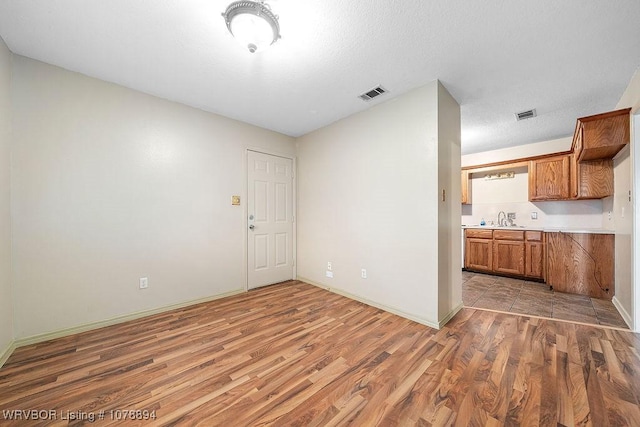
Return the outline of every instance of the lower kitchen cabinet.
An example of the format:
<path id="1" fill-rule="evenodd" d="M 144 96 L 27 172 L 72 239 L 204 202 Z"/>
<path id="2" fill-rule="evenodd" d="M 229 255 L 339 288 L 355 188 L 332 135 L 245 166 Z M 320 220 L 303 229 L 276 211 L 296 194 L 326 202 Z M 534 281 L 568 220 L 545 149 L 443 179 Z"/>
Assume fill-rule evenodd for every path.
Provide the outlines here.
<path id="1" fill-rule="evenodd" d="M 547 283 L 557 291 L 586 295 L 591 297 L 610 300 L 615 294 L 614 263 L 615 249 L 615 234 L 601 234 L 550 232 L 546 234 L 547 244 Z"/>
<path id="2" fill-rule="evenodd" d="M 493 237 L 493 249 L 494 253 L 493 258 L 493 272 L 515 275 L 525 275 L 525 254 L 524 231 L 518 230 L 494 230 Z"/>
<path id="3" fill-rule="evenodd" d="M 545 264 L 544 253 L 544 233 L 540 231 L 525 231 L 525 276 L 530 278 L 543 279 L 545 278 L 544 274 L 545 272 L 544 268 Z"/>
<path id="4" fill-rule="evenodd" d="M 525 271 L 525 246 L 523 242 L 513 241 L 494 240 L 493 244 L 494 256 L 494 267 L 493 269 L 495 272 L 518 275 L 524 275 Z"/>
<path id="5" fill-rule="evenodd" d="M 539 231 L 508 230 L 502 229 L 467 229 L 465 243 L 465 268 L 469 270 L 535 279 L 540 280 L 544 279 L 544 251 L 543 232 Z"/>
<path id="6" fill-rule="evenodd" d="M 466 237 L 466 243 L 465 254 L 466 258 L 465 263 L 465 268 L 485 272 L 493 272 L 493 264 L 492 260 L 493 254 L 493 240 L 484 238 L 472 238 Z"/>

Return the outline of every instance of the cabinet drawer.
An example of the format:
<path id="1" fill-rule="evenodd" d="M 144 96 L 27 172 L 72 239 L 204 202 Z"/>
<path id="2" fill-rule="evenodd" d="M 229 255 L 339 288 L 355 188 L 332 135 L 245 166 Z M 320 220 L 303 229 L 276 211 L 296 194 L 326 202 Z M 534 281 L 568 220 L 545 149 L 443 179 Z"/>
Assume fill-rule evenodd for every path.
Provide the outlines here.
<path id="1" fill-rule="evenodd" d="M 542 240 L 542 231 L 526 231 L 525 234 L 526 241 L 532 241 L 541 242 Z"/>
<path id="2" fill-rule="evenodd" d="M 493 230 L 489 229 L 466 229 L 466 237 L 471 238 L 479 238 L 492 239 L 493 237 Z"/>
<path id="3" fill-rule="evenodd" d="M 524 240 L 524 231 L 520 230 L 494 230 L 493 234 L 493 238 L 497 240 L 513 240 L 520 241 Z"/>

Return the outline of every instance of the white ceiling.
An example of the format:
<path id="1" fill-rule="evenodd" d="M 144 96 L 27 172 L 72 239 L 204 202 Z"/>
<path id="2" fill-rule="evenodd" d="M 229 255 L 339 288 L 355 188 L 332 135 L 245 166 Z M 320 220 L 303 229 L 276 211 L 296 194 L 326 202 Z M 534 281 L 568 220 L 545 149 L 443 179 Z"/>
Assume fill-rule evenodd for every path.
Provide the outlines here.
<path id="1" fill-rule="evenodd" d="M 377 0 L 355 1 L 333 0 L 273 0 L 269 2 L 280 19 L 282 39 L 262 53 L 251 54 L 232 39 L 221 16 L 230 0 L 1 0 L 0 5 L 0 35 L 14 53 L 293 136 L 302 135 L 439 78 L 461 105 L 463 154 L 547 140 L 571 135 L 577 118 L 613 109 L 640 63 L 640 0 L 481 0 Z M 366 104 L 356 96 L 381 83 L 390 93 Z M 516 123 L 514 113 L 536 107 L 539 117 Z"/>

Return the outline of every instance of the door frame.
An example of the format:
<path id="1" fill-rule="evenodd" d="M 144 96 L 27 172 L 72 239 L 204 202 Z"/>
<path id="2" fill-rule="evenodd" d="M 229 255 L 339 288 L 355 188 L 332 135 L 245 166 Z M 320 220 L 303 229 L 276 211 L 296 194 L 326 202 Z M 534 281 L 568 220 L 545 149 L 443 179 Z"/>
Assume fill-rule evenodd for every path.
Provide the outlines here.
<path id="1" fill-rule="evenodd" d="M 631 266 L 632 298 L 632 328 L 635 332 L 640 332 L 640 231 L 640 170 L 638 169 L 640 166 L 640 111 L 633 111 L 631 117 L 631 144 L 630 148 L 631 152 L 631 178 L 633 218 L 632 223 L 631 254 L 632 259 Z"/>
<path id="2" fill-rule="evenodd" d="M 292 202 L 293 222 L 292 226 L 293 240 L 292 244 L 293 268 L 293 279 L 297 278 L 297 175 L 297 161 L 296 156 L 258 147 L 249 147 L 244 151 L 243 162 L 243 171 L 244 175 L 243 184 L 243 197 L 245 202 L 241 203 L 242 209 L 242 222 L 243 250 L 244 266 L 243 271 L 244 291 L 249 292 L 248 275 L 249 262 L 248 253 L 248 228 L 247 224 L 248 216 L 248 158 L 249 152 L 252 152 L 274 156 L 292 160 Z"/>

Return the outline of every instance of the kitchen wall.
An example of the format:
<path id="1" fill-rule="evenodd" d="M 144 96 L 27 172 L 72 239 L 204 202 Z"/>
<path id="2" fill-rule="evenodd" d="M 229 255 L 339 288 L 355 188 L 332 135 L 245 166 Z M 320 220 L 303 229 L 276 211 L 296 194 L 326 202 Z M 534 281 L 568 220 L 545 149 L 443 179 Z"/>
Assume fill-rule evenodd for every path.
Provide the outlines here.
<path id="1" fill-rule="evenodd" d="M 619 153 L 614 160 L 614 179 L 615 183 L 614 196 L 605 201 L 607 210 L 613 211 L 613 222 L 612 229 L 615 229 L 616 238 L 615 253 L 616 265 L 615 269 L 616 285 L 616 294 L 614 298 L 614 302 L 627 322 L 633 325 L 636 331 L 640 331 L 640 286 L 637 279 L 637 271 L 634 281 L 633 268 L 634 262 L 638 262 L 639 247 L 633 248 L 633 230 L 634 214 L 636 218 L 636 224 L 640 224 L 640 213 L 637 208 L 634 213 L 633 192 L 629 198 L 629 193 L 633 191 L 633 179 L 634 169 L 639 166 L 632 161 L 637 154 L 636 140 L 638 141 L 637 130 L 632 124 L 631 145 Z M 632 108 L 632 115 L 640 114 L 640 70 L 637 70 L 630 83 L 615 108 Z M 636 197 L 640 184 L 636 181 Z M 640 176 L 636 169 L 636 176 Z"/>
<path id="2" fill-rule="evenodd" d="M 13 340 L 13 302 L 11 284 L 11 246 L 10 191 L 10 155 L 11 121 L 11 54 L 3 40 L 0 37 L 0 367 L 2 364 L 2 360 Z"/>
<path id="3" fill-rule="evenodd" d="M 17 339 L 72 328 L 121 316 L 243 290 L 245 286 L 245 227 L 244 206 L 231 206 L 231 195 L 244 195 L 247 147 L 252 147 L 294 156 L 295 141 L 288 137 L 15 55 L 13 63 L 13 140 L 12 149 L 13 283 L 15 306 L 15 335 Z M 138 290 L 138 280 L 148 276 L 149 289 Z M 6 53 L 1 59 L 6 75 Z"/>
<path id="4" fill-rule="evenodd" d="M 437 81 L 313 132 L 298 139 L 298 230 L 298 274 L 300 278 L 404 315 L 426 324 L 436 326 L 461 304 L 459 245 L 449 246 L 453 235 L 455 243 L 459 242 L 458 210 L 452 204 L 459 205 L 459 107 Z M 326 278 L 325 271 L 329 260 L 333 268 L 333 278 Z M 443 203 L 439 197 L 443 188 L 451 196 Z M 361 279 L 361 268 L 367 269 L 367 279 Z M 439 114 L 456 116 L 447 119 Z M 452 144 L 448 149 L 440 144 Z"/>
<path id="5" fill-rule="evenodd" d="M 604 227 L 603 204 L 602 200 L 528 202 L 528 175 L 526 167 L 505 169 L 501 172 L 512 171 L 516 173 L 514 178 L 494 180 L 485 180 L 486 173 L 472 174 L 472 204 L 462 206 L 462 224 L 473 225 L 479 224 L 481 220 L 497 222 L 497 216 L 500 211 L 516 213 L 515 224 L 534 227 L 549 227 L 600 229 Z M 462 164 L 469 166 L 522 158 L 557 152 L 568 151 L 571 147 L 572 137 L 486 152 L 466 155 L 462 156 Z M 536 220 L 531 218 L 532 211 L 538 215 Z"/>

